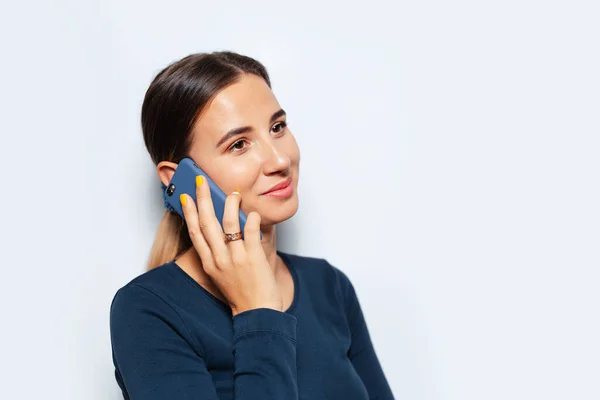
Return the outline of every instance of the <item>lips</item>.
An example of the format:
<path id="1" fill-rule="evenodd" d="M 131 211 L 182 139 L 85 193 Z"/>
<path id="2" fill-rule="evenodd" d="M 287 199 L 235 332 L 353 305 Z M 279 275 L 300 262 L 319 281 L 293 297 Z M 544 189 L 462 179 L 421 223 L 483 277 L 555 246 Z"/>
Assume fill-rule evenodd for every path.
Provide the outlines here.
<path id="1" fill-rule="evenodd" d="M 279 183 L 272 187 L 267 191 L 261 194 L 267 194 L 271 192 L 285 188 L 290 185 L 292 180 L 291 177 L 290 177 L 285 180 Z"/>

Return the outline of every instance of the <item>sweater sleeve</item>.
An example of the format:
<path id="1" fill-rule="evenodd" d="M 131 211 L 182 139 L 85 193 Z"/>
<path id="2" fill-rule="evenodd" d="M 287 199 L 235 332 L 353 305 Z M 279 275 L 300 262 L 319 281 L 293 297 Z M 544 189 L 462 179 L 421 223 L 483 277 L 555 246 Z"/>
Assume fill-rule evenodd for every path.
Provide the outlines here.
<path id="1" fill-rule="evenodd" d="M 371 400 L 393 400 L 394 397 L 378 358 L 370 337 L 369 331 L 356 293 L 352 283 L 345 273 L 334 267 L 339 275 L 340 286 L 351 336 L 351 344 L 347 355 L 364 384 Z"/>
<path id="2" fill-rule="evenodd" d="M 110 312 L 111 341 L 117 380 L 121 382 L 124 398 L 134 400 L 192 399 L 197 400 L 219 400 L 210 372 L 207 368 L 203 352 L 199 346 L 192 346 L 193 338 L 176 310 L 155 293 L 140 285 L 130 284 L 120 289 L 114 297 Z M 293 316 L 268 309 L 255 309 L 233 316 L 234 336 L 234 380 L 235 398 L 240 400 L 257 398 L 270 399 L 297 399 L 295 346 L 296 320 Z"/>
<path id="3" fill-rule="evenodd" d="M 234 376 L 235 399 L 273 399 L 298 400 L 296 357 L 296 328 L 297 320 L 293 315 L 267 308 L 260 308 L 243 312 L 233 317 L 234 337 L 233 336 L 235 369 Z"/>

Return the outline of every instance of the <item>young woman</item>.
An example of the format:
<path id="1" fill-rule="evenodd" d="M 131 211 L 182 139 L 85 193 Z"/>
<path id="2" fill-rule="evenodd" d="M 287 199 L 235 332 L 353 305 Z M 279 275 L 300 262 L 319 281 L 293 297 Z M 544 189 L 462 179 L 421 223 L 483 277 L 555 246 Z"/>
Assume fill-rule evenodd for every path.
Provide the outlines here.
<path id="1" fill-rule="evenodd" d="M 167 206 L 152 249 L 148 270 L 118 290 L 111 305 L 110 322 L 112 349 L 116 379 L 126 399 L 142 400 L 293 399 L 394 399 L 377 357 L 353 286 L 346 275 L 323 259 L 289 254 L 276 250 L 276 224 L 291 218 L 297 212 L 300 151 L 286 121 L 286 114 L 273 94 L 265 66 L 252 58 L 231 52 L 215 52 L 190 55 L 168 66 L 157 75 L 147 91 L 142 108 L 142 127 L 145 143 L 163 186 L 168 184 L 181 159 L 188 157 L 194 160 L 227 195 L 222 227 L 215 215 L 208 185 L 202 175 L 196 178 L 196 202 L 185 194 L 181 199 L 185 220 Z M 247 220 L 241 240 L 238 214 L 240 208 L 247 214 Z"/>

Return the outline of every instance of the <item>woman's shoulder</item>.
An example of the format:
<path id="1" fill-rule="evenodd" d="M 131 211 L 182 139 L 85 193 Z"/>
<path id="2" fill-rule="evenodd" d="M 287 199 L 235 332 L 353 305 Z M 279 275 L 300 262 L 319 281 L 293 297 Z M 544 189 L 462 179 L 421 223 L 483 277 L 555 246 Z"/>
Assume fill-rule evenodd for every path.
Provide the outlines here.
<path id="1" fill-rule="evenodd" d="M 183 313 L 184 310 L 181 305 L 181 299 L 186 297 L 186 283 L 173 270 L 174 264 L 167 263 L 139 275 L 118 289 L 114 295 L 110 305 L 109 322 L 112 343 L 119 348 L 121 353 L 126 352 L 133 341 L 170 340 L 176 335 L 183 338 L 192 345 L 195 346 L 194 340 L 189 333 L 188 317 Z"/>
<path id="2" fill-rule="evenodd" d="M 348 287 L 352 285 L 350 280 L 346 273 L 330 262 L 328 258 L 287 253 L 279 252 L 286 262 L 286 256 L 299 275 L 310 280 L 314 283 L 321 283 L 329 289 L 334 285 L 338 287 L 342 292 L 346 291 Z"/>
<path id="3" fill-rule="evenodd" d="M 327 274 L 333 272 L 333 267 L 325 258 L 296 254 L 281 251 L 277 250 L 278 253 L 286 263 L 294 267 L 299 272 L 315 274 Z"/>
<path id="4" fill-rule="evenodd" d="M 172 298 L 173 293 L 178 293 L 178 288 L 182 285 L 181 280 L 177 275 L 172 260 L 145 272 L 144 272 L 135 277 L 118 289 L 114 295 L 111 304 L 111 313 L 115 312 L 115 310 L 151 307 L 156 304 L 167 305 L 172 303 Z"/>

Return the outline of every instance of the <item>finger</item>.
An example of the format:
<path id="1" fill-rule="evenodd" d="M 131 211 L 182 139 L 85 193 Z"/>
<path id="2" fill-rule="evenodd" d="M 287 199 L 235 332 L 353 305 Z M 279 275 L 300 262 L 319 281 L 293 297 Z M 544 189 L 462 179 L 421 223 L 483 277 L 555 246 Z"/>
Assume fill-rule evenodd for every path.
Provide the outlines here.
<path id="1" fill-rule="evenodd" d="M 226 233 L 236 233 L 241 231 L 239 220 L 239 211 L 241 200 L 241 195 L 239 192 L 235 191 L 226 198 L 224 206 L 223 221 L 223 231 Z M 234 259 L 242 256 L 245 252 L 243 242 L 242 240 L 235 240 L 227 243 L 228 246 Z"/>
<path id="2" fill-rule="evenodd" d="M 198 212 L 197 208 L 192 197 L 185 194 L 180 194 L 180 200 L 189 235 L 194 247 L 201 259 L 203 268 L 210 274 L 210 272 L 214 267 L 214 263 L 212 253 L 209 246 L 204 237 L 199 225 Z"/>
<path id="3" fill-rule="evenodd" d="M 262 249 L 262 245 L 260 235 L 260 228 L 261 216 L 255 211 L 251 211 L 247 216 L 246 223 L 244 229 L 244 242 L 246 250 L 250 253 L 254 253 Z"/>
<path id="4" fill-rule="evenodd" d="M 205 177 L 198 175 L 196 181 L 197 185 L 196 190 L 196 194 L 200 228 L 210 248 L 217 267 L 229 261 L 229 250 L 225 243 L 223 230 L 215 214 L 214 208 L 210 192 L 209 185 Z"/>

